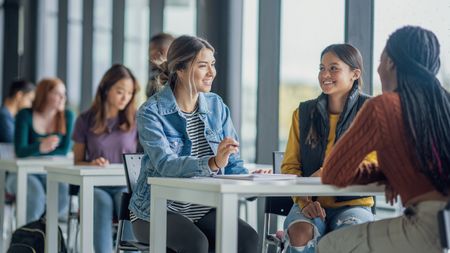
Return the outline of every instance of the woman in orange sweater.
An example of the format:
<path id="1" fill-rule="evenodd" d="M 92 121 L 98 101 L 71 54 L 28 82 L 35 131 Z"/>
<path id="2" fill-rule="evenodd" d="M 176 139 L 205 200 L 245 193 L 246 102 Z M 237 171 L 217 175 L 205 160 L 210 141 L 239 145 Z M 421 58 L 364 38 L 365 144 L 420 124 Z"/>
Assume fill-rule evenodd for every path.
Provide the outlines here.
<path id="1" fill-rule="evenodd" d="M 331 150 L 334 144 L 348 128 L 360 109 L 369 97 L 361 92 L 363 63 L 360 51 L 348 44 L 334 44 L 325 48 L 321 54 L 318 77 L 322 93 L 318 98 L 300 103 L 299 107 L 294 113 L 288 141 L 281 169 L 282 173 L 293 174 L 304 177 L 320 176 L 322 163 Z M 314 252 L 317 240 L 328 231 L 373 220 L 371 209 L 373 202 L 373 197 L 338 197 L 294 197 L 294 204 L 284 223 L 284 227 L 287 244 L 287 253 L 308 252 Z M 376 154 L 371 154 L 361 166 L 376 164 Z"/>
<path id="2" fill-rule="evenodd" d="M 317 252 L 441 252 L 436 213 L 443 208 L 449 199 L 450 175 L 450 136 L 447 131 L 450 124 L 450 95 L 441 85 L 436 76 L 440 66 L 439 51 L 439 42 L 432 32 L 419 27 L 408 26 L 395 31 L 389 38 L 381 57 L 378 69 L 382 84 L 383 94 L 366 103 L 347 132 L 339 141 L 324 163 L 322 178 L 323 183 L 345 186 L 352 184 L 361 184 L 383 180 L 386 185 L 386 195 L 388 200 L 393 201 L 399 194 L 406 209 L 403 216 L 346 228 L 329 234 L 320 241 Z M 355 169 L 358 163 L 372 150 L 376 150 L 378 155 L 379 168 L 367 170 Z"/>

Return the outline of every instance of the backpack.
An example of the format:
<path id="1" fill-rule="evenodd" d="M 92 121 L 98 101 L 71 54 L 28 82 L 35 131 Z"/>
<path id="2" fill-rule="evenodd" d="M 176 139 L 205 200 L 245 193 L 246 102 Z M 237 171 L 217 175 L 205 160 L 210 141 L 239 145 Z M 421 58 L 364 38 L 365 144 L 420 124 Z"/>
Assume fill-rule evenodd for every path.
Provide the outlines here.
<path id="1" fill-rule="evenodd" d="M 45 249 L 45 241 L 46 219 L 42 217 L 40 219 L 29 223 L 17 229 L 13 232 L 9 248 L 7 253 L 44 253 Z M 67 253 L 67 251 L 61 229 L 60 229 L 58 225 L 58 253 Z"/>

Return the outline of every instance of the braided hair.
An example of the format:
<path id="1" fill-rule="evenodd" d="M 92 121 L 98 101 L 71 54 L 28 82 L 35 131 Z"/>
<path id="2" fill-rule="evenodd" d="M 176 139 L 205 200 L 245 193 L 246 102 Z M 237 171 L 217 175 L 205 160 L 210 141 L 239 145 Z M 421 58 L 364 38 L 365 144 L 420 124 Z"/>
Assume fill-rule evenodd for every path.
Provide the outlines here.
<path id="1" fill-rule="evenodd" d="M 420 171 L 426 175 L 439 192 L 447 196 L 450 184 L 450 95 L 442 86 L 436 76 L 440 67 L 440 45 L 434 33 L 421 27 L 407 26 L 396 30 L 388 39 L 385 50 L 394 63 L 396 67 L 398 85 L 396 90 L 400 97 L 403 117 L 407 130 L 411 138 L 420 162 Z"/>

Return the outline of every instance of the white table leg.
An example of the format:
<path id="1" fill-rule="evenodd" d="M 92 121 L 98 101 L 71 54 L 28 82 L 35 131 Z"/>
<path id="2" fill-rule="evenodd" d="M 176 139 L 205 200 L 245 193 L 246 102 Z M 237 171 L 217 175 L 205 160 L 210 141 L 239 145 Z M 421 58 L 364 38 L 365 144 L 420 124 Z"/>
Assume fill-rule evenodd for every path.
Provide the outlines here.
<path id="1" fill-rule="evenodd" d="M 81 229 L 80 238 L 80 252 L 93 252 L 93 215 L 94 209 L 93 205 L 94 201 L 94 186 L 92 178 L 83 178 L 82 182 L 80 186 L 80 231 Z"/>
<path id="2" fill-rule="evenodd" d="M 25 169 L 19 167 L 17 173 L 17 188 L 16 193 L 17 191 L 16 200 L 16 216 L 17 214 L 16 221 L 17 227 L 20 227 L 26 224 L 27 201 L 27 179 L 28 173 L 26 173 Z"/>
<path id="3" fill-rule="evenodd" d="M 4 219 L 5 209 L 4 211 L 5 205 L 5 174 L 6 174 L 5 170 L 0 170 L 0 252 L 3 252 L 4 244 L 3 236 L 4 230 L 3 231 L 4 225 Z"/>
<path id="4" fill-rule="evenodd" d="M 167 227 L 166 229 L 167 223 L 167 199 L 159 197 L 158 190 L 159 192 L 158 186 L 151 186 L 150 217 L 150 252 L 166 252 L 166 239 Z"/>
<path id="5" fill-rule="evenodd" d="M 238 215 L 238 196 L 235 194 L 224 194 L 220 196 L 220 197 L 216 213 L 216 253 L 230 253 L 237 252 L 237 238 L 238 236 L 236 232 L 237 231 Z M 227 207 L 227 210 L 224 210 L 224 207 Z"/>
<path id="6" fill-rule="evenodd" d="M 49 176 L 47 179 L 47 199 L 46 222 L 46 252 L 48 253 L 53 252 L 57 252 L 58 238 L 58 199 L 59 191 L 58 182 L 53 180 Z"/>

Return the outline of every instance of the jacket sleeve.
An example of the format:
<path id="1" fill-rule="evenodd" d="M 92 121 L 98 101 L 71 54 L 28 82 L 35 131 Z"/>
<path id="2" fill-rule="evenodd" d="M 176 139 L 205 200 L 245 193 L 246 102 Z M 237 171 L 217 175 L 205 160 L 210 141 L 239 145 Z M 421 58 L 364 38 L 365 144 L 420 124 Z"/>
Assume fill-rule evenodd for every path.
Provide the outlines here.
<path id="1" fill-rule="evenodd" d="M 380 113 L 376 108 L 375 100 L 367 101 L 357 115 L 351 126 L 337 143 L 329 155 L 325 160 L 322 173 L 322 181 L 323 183 L 336 185 L 342 187 L 352 184 L 362 184 L 375 181 L 383 177 L 380 171 L 375 168 L 367 170 L 360 167 L 360 164 L 367 155 L 374 150 L 380 150 L 382 147 L 382 141 L 379 124 L 377 119 Z"/>
<path id="2" fill-rule="evenodd" d="M 32 130 L 32 113 L 30 109 L 24 109 L 19 111 L 16 117 L 15 127 L 14 142 L 16 156 L 20 158 L 31 156 L 36 156 L 40 155 L 39 149 L 40 143 L 39 141 L 30 143 L 30 134 Z"/>
<path id="3" fill-rule="evenodd" d="M 221 104 L 222 108 L 222 128 L 224 132 L 224 137 L 231 137 L 239 142 L 239 139 L 231 119 L 231 116 L 229 108 L 222 102 Z M 243 161 L 240 157 L 240 153 L 236 153 L 238 154 L 231 154 L 229 158 L 228 164 L 225 166 L 224 170 L 224 174 L 244 174 L 249 173 L 247 169 L 243 167 Z"/>
<path id="4" fill-rule="evenodd" d="M 141 107 L 137 114 L 137 126 L 139 134 L 139 139 L 145 153 L 149 156 L 149 161 L 156 172 L 155 174 L 164 177 L 183 177 L 206 176 L 210 176 L 210 170 L 208 164 L 209 157 L 196 158 L 192 156 L 180 156 L 171 149 L 169 141 L 164 131 L 164 127 L 161 120 L 156 107 Z M 171 145 L 176 145 L 180 142 L 174 141 Z"/>

